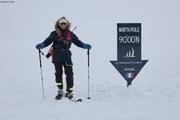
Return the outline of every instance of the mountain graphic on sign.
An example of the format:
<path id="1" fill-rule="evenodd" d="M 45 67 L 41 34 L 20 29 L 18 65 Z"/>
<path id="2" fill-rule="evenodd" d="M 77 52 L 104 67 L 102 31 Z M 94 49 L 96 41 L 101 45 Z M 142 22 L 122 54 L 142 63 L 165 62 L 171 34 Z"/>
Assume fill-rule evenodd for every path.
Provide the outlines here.
<path id="1" fill-rule="evenodd" d="M 134 57 L 135 52 L 133 48 L 130 48 L 132 49 L 127 51 L 129 52 L 127 52 L 125 57 L 123 58 L 135 57 L 135 55 Z"/>

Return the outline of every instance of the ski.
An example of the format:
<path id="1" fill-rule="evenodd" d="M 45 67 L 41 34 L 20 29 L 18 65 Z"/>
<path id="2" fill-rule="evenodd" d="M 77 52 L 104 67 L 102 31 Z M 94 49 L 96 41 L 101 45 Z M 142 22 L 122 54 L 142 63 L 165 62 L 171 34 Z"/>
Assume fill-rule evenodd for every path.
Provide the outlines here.
<path id="1" fill-rule="evenodd" d="M 82 99 L 77 99 L 73 97 L 73 94 L 66 94 L 62 92 L 64 91 L 58 91 L 58 95 L 54 98 L 57 100 L 61 100 L 62 98 L 66 98 L 73 102 L 82 102 Z M 69 96 L 68 97 L 68 95 L 69 95 Z"/>
<path id="2" fill-rule="evenodd" d="M 67 98 L 69 100 L 73 102 L 82 102 L 82 99 L 78 98 L 80 99 L 72 98 L 70 98 L 63 96 L 62 97 L 57 99 L 57 98 L 54 99 L 58 101 L 64 99 L 62 98 Z"/>
<path id="3" fill-rule="evenodd" d="M 70 98 L 72 99 L 68 98 L 70 101 L 75 102 L 82 102 L 82 99 L 80 99 Z"/>

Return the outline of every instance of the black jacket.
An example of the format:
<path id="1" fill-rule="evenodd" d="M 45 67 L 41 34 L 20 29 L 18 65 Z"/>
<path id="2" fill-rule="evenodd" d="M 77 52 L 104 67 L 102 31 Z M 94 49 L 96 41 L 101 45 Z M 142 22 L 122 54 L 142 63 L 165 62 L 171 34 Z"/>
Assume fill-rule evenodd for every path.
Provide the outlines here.
<path id="1" fill-rule="evenodd" d="M 84 43 L 80 41 L 76 35 L 72 32 L 68 30 L 64 30 L 66 31 L 59 31 L 61 35 L 59 36 L 58 37 L 58 32 L 55 31 L 51 32 L 50 36 L 47 38 L 46 39 L 43 43 L 44 43 L 45 47 L 49 46 L 51 43 L 54 50 L 53 63 L 57 63 L 61 62 L 66 63 L 70 65 L 72 65 L 71 55 L 71 51 L 69 50 L 71 46 L 72 42 L 73 43 L 77 46 L 83 48 L 84 44 Z M 67 33 L 71 34 L 70 35 L 70 38 L 67 38 Z"/>

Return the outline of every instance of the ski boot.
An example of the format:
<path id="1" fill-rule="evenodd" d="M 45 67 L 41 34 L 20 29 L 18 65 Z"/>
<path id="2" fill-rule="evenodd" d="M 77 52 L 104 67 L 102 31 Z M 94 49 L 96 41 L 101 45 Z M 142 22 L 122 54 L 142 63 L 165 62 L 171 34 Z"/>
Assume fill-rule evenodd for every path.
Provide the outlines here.
<path id="1" fill-rule="evenodd" d="M 63 90 L 60 89 L 57 91 L 58 93 L 55 98 L 57 100 L 58 100 L 62 99 L 63 95 Z"/>
<path id="2" fill-rule="evenodd" d="M 73 93 L 71 92 L 67 92 L 65 95 L 65 97 L 69 98 L 67 99 L 72 99 L 73 97 Z"/>

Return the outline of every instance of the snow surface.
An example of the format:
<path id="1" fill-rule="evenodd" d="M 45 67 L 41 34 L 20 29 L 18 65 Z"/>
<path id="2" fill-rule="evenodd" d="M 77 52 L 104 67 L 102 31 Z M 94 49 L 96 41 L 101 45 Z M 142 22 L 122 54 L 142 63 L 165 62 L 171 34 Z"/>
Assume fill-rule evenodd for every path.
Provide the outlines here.
<path id="1" fill-rule="evenodd" d="M 180 108 L 180 73 L 180 56 L 179 52 L 180 40 L 179 31 L 180 25 L 180 9 L 178 0 L 113 0 L 91 0 L 87 1 L 83 0 L 76 0 L 72 1 L 68 0 L 15 0 L 14 3 L 4 3 L 0 2 L 0 64 L 1 68 L 0 73 L 0 120 L 179 120 L 180 116 L 179 112 Z M 36 44 L 44 40 L 54 28 L 55 21 L 62 16 L 66 16 L 72 23 L 72 28 L 78 26 L 75 32 L 83 42 L 92 44 L 92 49 L 90 52 L 90 63 L 91 100 L 87 100 L 87 51 L 72 45 L 74 68 L 75 88 L 74 95 L 85 100 L 81 103 L 73 103 L 64 98 L 62 101 L 55 101 L 54 98 L 57 89 L 55 85 L 54 76 L 54 68 L 50 61 L 43 57 L 43 70 L 45 90 L 45 99 L 42 98 L 39 62 L 38 57 L 38 52 L 35 48 Z M 117 59 L 116 46 L 117 37 L 116 28 L 117 23 L 142 23 L 142 60 L 150 60 L 144 67 L 135 79 L 131 87 L 126 88 L 126 82 L 120 74 L 116 70 L 109 61 Z M 47 48 L 42 51 L 47 52 L 49 48 Z"/>

